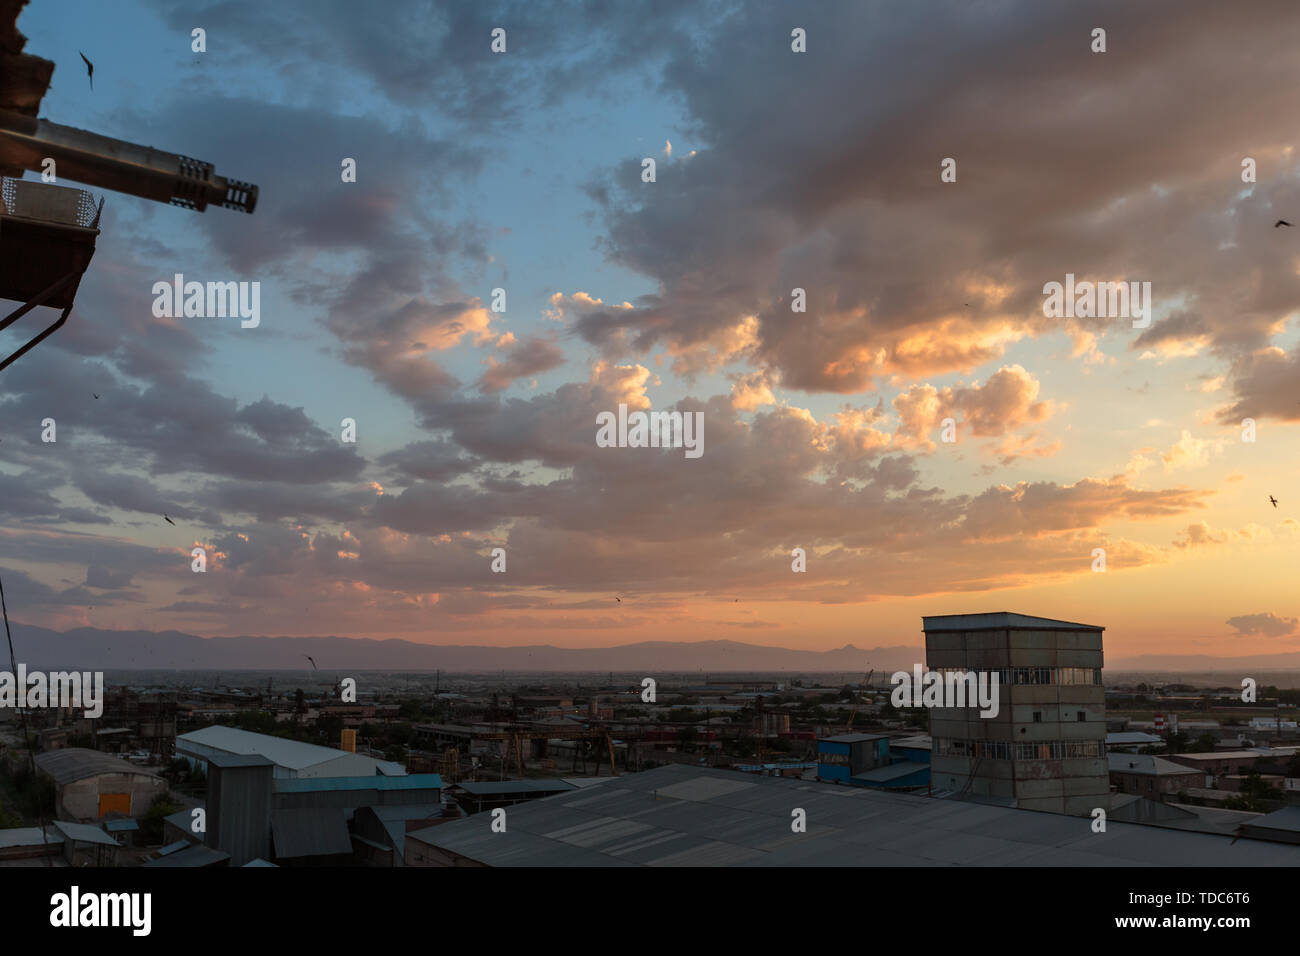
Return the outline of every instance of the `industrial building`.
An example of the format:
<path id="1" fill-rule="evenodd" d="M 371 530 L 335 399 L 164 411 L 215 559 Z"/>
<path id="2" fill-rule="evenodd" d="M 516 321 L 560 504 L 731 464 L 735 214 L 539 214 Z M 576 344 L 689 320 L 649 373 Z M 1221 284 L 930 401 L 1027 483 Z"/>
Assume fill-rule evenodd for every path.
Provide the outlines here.
<path id="1" fill-rule="evenodd" d="M 154 772 L 113 756 L 81 748 L 65 748 L 39 754 L 35 757 L 39 771 L 54 780 L 56 815 L 62 819 L 74 821 L 95 821 L 112 812 L 131 817 L 139 817 L 147 811 L 155 796 L 167 793 L 167 781 Z"/>
<path id="2" fill-rule="evenodd" d="M 824 780 L 837 783 L 848 783 L 851 777 L 864 771 L 889 764 L 888 736 L 881 734 L 847 733 L 818 739 L 818 777 Z"/>
<path id="3" fill-rule="evenodd" d="M 1173 762 L 1198 771 L 1202 775 L 1202 782 L 1197 786 L 1214 787 L 1216 777 L 1220 775 L 1248 773 L 1263 756 L 1263 752 L 1256 750 L 1239 750 L 1204 753 L 1180 753 L 1167 755 L 1167 759 Z"/>
<path id="4" fill-rule="evenodd" d="M 1199 771 L 1158 756 L 1123 753 L 1110 753 L 1108 759 L 1110 781 L 1120 793 L 1136 794 L 1158 800 L 1165 794 L 1176 794 L 1203 786 L 1205 776 Z"/>
<path id="5" fill-rule="evenodd" d="M 377 774 L 400 775 L 406 772 L 400 765 L 355 753 L 219 725 L 215 725 L 180 735 L 176 739 L 176 753 L 194 764 L 205 765 L 213 755 L 257 755 L 265 757 L 274 765 L 273 774 L 274 778 L 369 776 Z"/>
<path id="6" fill-rule="evenodd" d="M 932 787 L 958 797 L 987 800 L 1021 808 L 1084 815 L 1108 804 L 1109 786 L 1105 744 L 1106 730 L 1104 691 L 1101 680 L 1103 662 L 1102 627 L 1035 617 L 1009 612 L 923 617 L 928 669 L 942 673 L 957 671 L 998 678 L 998 712 L 985 717 L 977 707 L 935 707 L 930 713 Z"/>
<path id="7" fill-rule="evenodd" d="M 824 781 L 868 788 L 899 790 L 915 789 L 928 786 L 930 780 L 929 749 L 918 745 L 917 738 L 899 738 L 904 747 L 897 755 L 892 749 L 892 742 L 886 734 L 846 733 L 817 739 L 817 777 Z"/>
<path id="8" fill-rule="evenodd" d="M 609 779 L 598 785 L 507 809 L 508 836 L 493 832 L 490 819 L 477 815 L 407 834 L 406 863 L 417 866 L 860 866 L 883 867 L 926 866 L 1294 866 L 1299 858 L 1295 846 L 1225 835 L 1111 822 L 1104 833 L 1094 832 L 1088 820 L 997 806 L 715 770 L 676 765 Z M 797 809 L 806 814 L 806 832 L 795 832 L 791 822 Z"/>

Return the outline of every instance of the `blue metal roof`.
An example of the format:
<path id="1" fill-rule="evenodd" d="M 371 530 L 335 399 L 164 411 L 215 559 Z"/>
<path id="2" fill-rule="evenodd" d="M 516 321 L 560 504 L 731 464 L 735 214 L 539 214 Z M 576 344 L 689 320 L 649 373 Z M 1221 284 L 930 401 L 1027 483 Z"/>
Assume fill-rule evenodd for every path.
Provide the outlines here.
<path id="1" fill-rule="evenodd" d="M 113 819 L 103 821 L 103 826 L 106 831 L 110 832 L 126 832 L 138 830 L 139 826 L 136 820 L 127 818 L 128 819 Z"/>
<path id="2" fill-rule="evenodd" d="M 381 791 L 427 789 L 441 789 L 443 785 L 440 774 L 410 774 L 403 776 L 315 777 L 277 779 L 273 780 L 273 790 L 278 793 L 293 793 L 377 789 Z"/>

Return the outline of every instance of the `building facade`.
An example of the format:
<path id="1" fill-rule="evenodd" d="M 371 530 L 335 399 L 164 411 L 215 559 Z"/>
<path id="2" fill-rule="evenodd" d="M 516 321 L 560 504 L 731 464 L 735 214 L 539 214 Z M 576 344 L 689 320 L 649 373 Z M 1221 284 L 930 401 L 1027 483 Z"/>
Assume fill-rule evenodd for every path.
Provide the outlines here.
<path id="1" fill-rule="evenodd" d="M 1102 627 L 1003 612 L 923 617 L 928 669 L 943 673 L 959 671 L 997 677 L 997 715 L 982 716 L 979 707 L 936 707 L 930 711 L 932 786 L 963 796 L 988 798 L 1022 808 L 1081 815 L 1109 804 L 1104 691 L 1101 677 L 1103 664 Z"/>

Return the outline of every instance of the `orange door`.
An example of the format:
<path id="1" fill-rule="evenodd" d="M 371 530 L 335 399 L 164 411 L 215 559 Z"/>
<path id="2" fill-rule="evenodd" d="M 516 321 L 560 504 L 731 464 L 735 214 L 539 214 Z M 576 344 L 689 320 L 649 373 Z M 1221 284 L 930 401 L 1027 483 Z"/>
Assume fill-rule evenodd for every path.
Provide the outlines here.
<path id="1" fill-rule="evenodd" d="M 130 816 L 130 793 L 101 793 L 99 801 L 99 818 L 104 817 L 107 813 L 115 811 Z"/>

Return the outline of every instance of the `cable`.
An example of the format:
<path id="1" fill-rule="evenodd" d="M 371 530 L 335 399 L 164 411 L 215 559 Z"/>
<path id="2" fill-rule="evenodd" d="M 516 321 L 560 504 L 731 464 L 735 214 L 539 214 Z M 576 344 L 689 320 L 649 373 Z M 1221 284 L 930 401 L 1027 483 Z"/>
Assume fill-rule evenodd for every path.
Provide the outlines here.
<path id="1" fill-rule="evenodd" d="M 44 853 L 44 849 L 48 844 L 48 840 L 40 791 L 39 771 L 36 763 L 26 719 L 26 708 L 21 706 L 18 710 L 32 775 L 32 785 L 36 792 L 37 813 L 42 835 L 42 852 L 41 857 L 46 867 L 50 866 L 49 857 Z M 11 674 L 16 682 L 18 671 L 10 627 L 7 615 L 7 607 L 4 600 L 3 586 L 0 580 L 0 612 L 3 616 L 11 664 Z"/>

